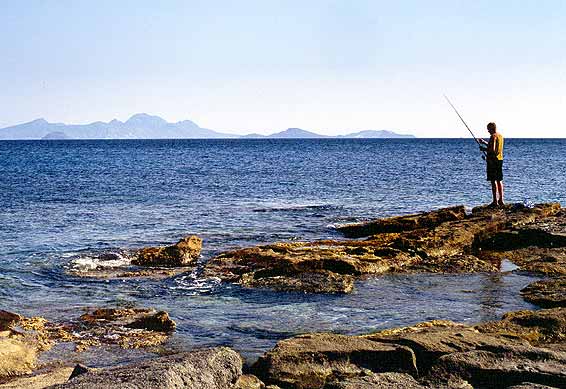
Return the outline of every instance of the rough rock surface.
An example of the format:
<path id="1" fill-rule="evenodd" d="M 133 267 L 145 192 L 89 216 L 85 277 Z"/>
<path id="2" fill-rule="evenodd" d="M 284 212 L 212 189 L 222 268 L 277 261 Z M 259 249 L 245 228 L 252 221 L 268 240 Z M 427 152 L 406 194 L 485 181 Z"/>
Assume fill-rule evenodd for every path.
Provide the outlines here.
<path id="1" fill-rule="evenodd" d="M 124 389 L 174 389 L 183 388 L 206 389 L 223 389 L 232 388 L 242 373 L 242 361 L 240 356 L 232 350 L 225 347 L 184 353 L 158 358 L 131 365 L 121 366 L 89 372 L 72 379 L 64 384 L 53 386 L 52 389 L 114 389 L 118 387 Z"/>
<path id="2" fill-rule="evenodd" d="M 325 384 L 349 377 L 354 377 L 373 372 L 405 372 L 416 374 L 416 369 L 413 352 L 404 346 L 381 343 L 359 337 L 322 333 L 303 335 L 281 341 L 274 348 L 259 359 L 252 367 L 252 372 L 265 382 L 278 385 L 284 388 L 323 388 Z"/>
<path id="3" fill-rule="evenodd" d="M 533 282 L 522 290 L 521 293 L 522 297 L 527 301 L 544 308 L 562 307 L 566 307 L 566 276 L 562 277 Z"/>
<path id="4" fill-rule="evenodd" d="M 419 384 L 411 375 L 404 373 L 380 373 L 368 375 L 368 376 L 348 378 L 339 382 L 331 382 L 324 386 L 324 389 L 423 389 L 426 387 Z"/>
<path id="5" fill-rule="evenodd" d="M 0 379 L 25 374 L 30 373 L 36 361 L 36 351 L 34 347 L 20 340 L 6 337 L 0 337 Z"/>
<path id="6" fill-rule="evenodd" d="M 68 380 L 73 370 L 73 367 L 60 367 L 49 371 L 29 376 L 18 377 L 4 384 L 0 384 L 0 389 L 42 389 L 54 385 L 64 383 Z"/>
<path id="7" fill-rule="evenodd" d="M 474 387 L 487 388 L 503 388 L 524 382 L 528 382 L 559 387 L 566 387 L 566 353 L 528 346 L 508 346 L 506 347 L 486 347 L 480 350 L 453 353 L 440 357 L 430 373 L 436 377 L 445 377 L 458 376 L 470 382 Z"/>
<path id="8" fill-rule="evenodd" d="M 235 385 L 235 389 L 265 389 L 265 384 L 257 377 L 253 375 L 247 374 L 243 374 L 245 375 L 240 376 L 237 381 Z"/>
<path id="9" fill-rule="evenodd" d="M 427 372 L 435 362 L 444 355 L 457 352 L 468 351 L 490 347 L 508 346 L 529 345 L 526 341 L 518 338 L 512 339 L 479 332 L 476 328 L 450 323 L 442 322 L 438 325 L 433 322 L 429 324 L 425 322 L 413 327 L 409 327 L 395 331 L 385 331 L 365 336 L 366 338 L 381 342 L 388 342 L 407 346 L 415 353 L 417 366 L 421 374 Z"/>
<path id="10" fill-rule="evenodd" d="M 524 250 L 524 243 L 509 250 L 509 246 L 497 242 L 507 242 L 497 234 L 516 234 L 519 230 L 524 236 L 538 235 L 526 241 L 540 246 L 526 246 L 528 250 L 564 250 L 554 247 L 563 238 L 555 238 L 560 235 L 562 211 L 558 203 L 538 204 L 533 208 L 510 206 L 501 209 L 475 208 L 470 216 L 466 214 L 463 206 L 448 208 L 426 213 L 382 219 L 340 227 L 339 230 L 350 236 L 367 237 L 367 240 L 327 240 L 311 242 L 277 243 L 225 252 L 212 259 L 205 265 L 203 275 L 211 277 L 217 277 L 226 282 L 235 282 L 246 286 L 312 292 L 348 293 L 351 289 L 350 277 L 358 277 L 365 274 L 377 275 L 394 272 L 440 272 L 453 273 L 487 271 L 498 271 L 500 262 L 515 250 Z M 551 221 L 552 227 L 539 234 L 536 228 L 547 221 Z M 534 267 L 534 263 L 519 266 Z M 561 256 L 560 252 L 556 251 L 554 255 Z M 310 282 L 303 282 L 306 277 Z M 542 259 L 537 257 L 538 264 Z"/>
<path id="11" fill-rule="evenodd" d="M 149 247 L 138 250 L 137 257 L 132 260 L 132 264 L 140 266 L 176 267 L 183 266 L 194 265 L 200 255 L 202 247 L 202 239 L 196 236 L 191 236 L 180 239 L 175 245 L 161 247 Z"/>

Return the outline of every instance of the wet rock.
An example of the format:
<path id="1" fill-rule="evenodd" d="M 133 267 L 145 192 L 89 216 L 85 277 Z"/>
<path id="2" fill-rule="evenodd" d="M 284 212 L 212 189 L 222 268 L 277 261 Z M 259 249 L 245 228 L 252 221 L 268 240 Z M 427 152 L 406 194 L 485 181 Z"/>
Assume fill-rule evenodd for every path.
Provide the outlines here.
<path id="1" fill-rule="evenodd" d="M 557 352 L 545 349 L 528 346 L 498 346 L 496 347 L 486 347 L 480 350 L 453 353 L 440 357 L 431 372 L 431 376 L 444 379 L 455 376 L 460 377 L 471 383 L 474 387 L 487 388 L 503 388 L 524 382 L 529 382 L 546 385 L 561 387 L 566 386 L 566 353 Z"/>
<path id="2" fill-rule="evenodd" d="M 527 301 L 545 308 L 562 307 L 566 307 L 566 276 L 563 277 L 538 281 L 532 283 L 520 291 L 522 296 Z"/>
<path id="3" fill-rule="evenodd" d="M 47 371 L 32 375 L 26 376 L 16 377 L 5 383 L 0 385 L 0 389 L 41 389 L 49 387 L 53 385 L 64 383 L 68 380 L 73 368 L 71 367 L 58 367 Z"/>
<path id="4" fill-rule="evenodd" d="M 429 322 L 421 323 L 415 326 L 383 331 L 377 333 L 363 336 L 366 338 L 377 341 L 403 345 L 409 348 L 415 353 L 417 366 L 420 373 L 425 373 L 441 356 L 457 352 L 468 351 L 489 347 L 523 345 L 529 345 L 526 341 L 519 339 L 511 339 L 480 332 L 472 327 L 450 322 L 441 321 L 439 322 Z"/>
<path id="5" fill-rule="evenodd" d="M 158 389 L 181 388 L 224 389 L 233 387 L 242 373 L 242 361 L 240 356 L 233 350 L 226 348 L 214 348 L 216 349 L 202 350 L 172 355 L 153 359 L 130 365 L 120 366 L 88 372 L 73 379 L 64 384 L 53 386 L 52 389 L 88 389 L 95 388 L 99 389 L 132 388 Z"/>
<path id="6" fill-rule="evenodd" d="M 356 377 L 348 378 L 339 382 L 335 382 L 329 383 L 324 386 L 324 389 L 423 389 L 426 387 L 419 384 L 411 375 L 404 373 L 379 373 L 361 377 Z"/>
<path id="7" fill-rule="evenodd" d="M 84 322 L 99 326 L 103 324 L 109 324 L 113 326 L 121 326 L 131 328 L 144 329 L 154 331 L 168 332 L 174 330 L 176 325 L 174 321 L 170 319 L 169 315 L 163 311 L 156 311 L 152 309 L 138 308 L 121 309 L 113 308 L 100 308 L 84 314 L 79 318 Z"/>
<path id="8" fill-rule="evenodd" d="M 138 250 L 137 257 L 132 260 L 132 264 L 140 266 L 178 267 L 183 266 L 194 265 L 199 257 L 202 246 L 202 239 L 196 236 L 191 236 L 180 239 L 175 245 L 161 247 L 149 247 Z"/>
<path id="9" fill-rule="evenodd" d="M 432 228 L 448 221 L 462 220 L 466 216 L 464 206 L 454 206 L 456 207 L 446 208 L 435 211 L 424 213 L 380 219 L 367 222 L 344 225 L 336 229 L 349 238 L 355 238 L 366 237 L 380 233 L 403 232 L 424 228 Z"/>
<path id="10" fill-rule="evenodd" d="M 35 348 L 27 343 L 16 339 L 4 337 L 0 337 L 0 379 L 30 373 L 36 361 L 37 357 Z"/>
<path id="11" fill-rule="evenodd" d="M 365 375 L 372 372 L 405 372 L 416 374 L 416 369 L 413 351 L 403 346 L 381 343 L 359 337 L 324 333 L 322 334 L 308 334 L 281 341 L 270 351 L 260 358 L 252 367 L 252 372 L 265 382 L 278 385 L 285 388 L 323 388 L 327 383 L 341 380 L 345 378 Z"/>
<path id="12" fill-rule="evenodd" d="M 536 311 L 518 311 L 506 313 L 501 320 L 479 324 L 475 328 L 481 332 L 505 338 L 518 338 L 523 339 L 534 345 L 540 345 L 546 347 L 550 344 L 557 343 L 563 343 L 566 338 L 566 308 L 555 308 L 551 309 L 544 309 Z"/>
<path id="13" fill-rule="evenodd" d="M 527 382 L 525 382 L 520 384 L 507 387 L 506 389 L 558 389 L 558 388 L 545 385 L 536 384 Z"/>

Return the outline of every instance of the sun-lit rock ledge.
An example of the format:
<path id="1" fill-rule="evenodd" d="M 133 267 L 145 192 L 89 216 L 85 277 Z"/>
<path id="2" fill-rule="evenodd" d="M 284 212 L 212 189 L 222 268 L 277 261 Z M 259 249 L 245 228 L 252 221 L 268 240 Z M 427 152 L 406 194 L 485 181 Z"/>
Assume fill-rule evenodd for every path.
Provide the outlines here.
<path id="1" fill-rule="evenodd" d="M 565 212 L 558 203 L 547 203 L 528 208 L 518 204 L 495 209 L 484 207 L 474 208 L 471 214 L 466 214 L 464 206 L 452 207 L 425 213 L 381 219 L 338 227 L 340 231 L 351 237 L 365 238 L 353 240 L 327 240 L 308 242 L 278 243 L 241 249 L 222 253 L 206 263 L 203 272 L 205 276 L 218 277 L 224 281 L 238 283 L 247 287 L 265 287 L 277 290 L 323 293 L 348 293 L 352 291 L 355 279 L 364 275 L 425 272 L 443 273 L 498 272 L 502 259 L 509 259 L 525 270 L 559 274 L 565 270 L 566 249 L 564 216 Z M 528 260 L 518 258 L 518 253 L 529 253 Z"/>

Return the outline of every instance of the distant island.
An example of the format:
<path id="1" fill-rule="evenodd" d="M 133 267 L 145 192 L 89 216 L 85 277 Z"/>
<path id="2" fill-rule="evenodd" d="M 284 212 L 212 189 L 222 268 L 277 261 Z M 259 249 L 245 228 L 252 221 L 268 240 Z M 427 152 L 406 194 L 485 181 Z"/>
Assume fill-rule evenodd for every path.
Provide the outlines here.
<path id="1" fill-rule="evenodd" d="M 139 112 L 124 122 L 115 119 L 109 122 L 98 121 L 88 124 L 77 124 L 49 123 L 44 118 L 25 123 L 0 129 L 0 139 L 10 140 L 27 139 L 159 139 L 209 139 L 230 138 L 253 139 L 302 139 L 335 138 L 416 138 L 412 135 L 400 134 L 392 131 L 382 130 L 367 130 L 348 133 L 344 135 L 332 136 L 323 135 L 297 128 L 291 128 L 268 135 L 254 134 L 242 135 L 230 134 L 204 128 L 189 120 L 180 121 L 175 123 L 170 123 L 160 117 Z"/>

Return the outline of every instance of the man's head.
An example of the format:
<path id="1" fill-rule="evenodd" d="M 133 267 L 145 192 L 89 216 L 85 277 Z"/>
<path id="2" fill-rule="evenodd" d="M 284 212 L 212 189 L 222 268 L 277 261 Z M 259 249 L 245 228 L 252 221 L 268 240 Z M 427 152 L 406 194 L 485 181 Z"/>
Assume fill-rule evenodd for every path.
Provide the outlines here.
<path id="1" fill-rule="evenodd" d="M 496 132 L 496 124 L 493 122 L 491 122 L 487 124 L 487 129 L 490 134 L 492 134 Z"/>

